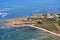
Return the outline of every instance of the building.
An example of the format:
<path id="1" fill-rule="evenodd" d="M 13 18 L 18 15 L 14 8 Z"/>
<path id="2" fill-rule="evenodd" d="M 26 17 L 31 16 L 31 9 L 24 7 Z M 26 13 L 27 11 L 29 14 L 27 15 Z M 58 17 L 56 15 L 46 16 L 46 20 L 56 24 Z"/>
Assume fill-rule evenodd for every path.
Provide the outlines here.
<path id="1" fill-rule="evenodd" d="M 54 15 L 51 14 L 47 14 L 47 18 L 54 18 Z"/>
<path id="2" fill-rule="evenodd" d="M 56 14 L 59 16 L 55 19 L 58 21 L 60 21 L 60 14 Z"/>

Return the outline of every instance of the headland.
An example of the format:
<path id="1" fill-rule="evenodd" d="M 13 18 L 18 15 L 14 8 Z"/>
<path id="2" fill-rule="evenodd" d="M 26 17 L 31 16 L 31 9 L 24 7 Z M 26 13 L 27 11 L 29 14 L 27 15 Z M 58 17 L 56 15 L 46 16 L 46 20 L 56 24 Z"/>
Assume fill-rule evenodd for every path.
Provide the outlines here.
<path id="1" fill-rule="evenodd" d="M 60 14 L 38 14 L 28 17 L 23 18 L 19 18 L 8 20 L 6 24 L 9 28 L 14 27 L 29 26 L 33 27 L 34 27 L 38 29 L 40 29 L 49 33 L 53 34 L 57 36 L 60 36 Z M 31 26 L 31 25 L 32 25 L 33 26 Z"/>

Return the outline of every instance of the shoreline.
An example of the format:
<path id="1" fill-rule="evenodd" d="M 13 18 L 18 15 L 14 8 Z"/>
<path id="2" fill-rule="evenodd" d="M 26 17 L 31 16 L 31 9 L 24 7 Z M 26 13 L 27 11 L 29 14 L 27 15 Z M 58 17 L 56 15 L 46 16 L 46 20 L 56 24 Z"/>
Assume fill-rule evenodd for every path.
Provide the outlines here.
<path id="1" fill-rule="evenodd" d="M 15 25 L 11 26 L 7 25 L 8 30 L 10 28 L 17 28 L 21 27 L 26 26 L 38 29 L 44 31 L 42 32 L 47 32 L 48 34 L 47 33 L 48 37 L 50 33 L 50 36 L 54 36 L 52 37 L 56 36 L 60 37 L 60 34 L 53 32 L 43 28 L 37 26 L 26 24 L 22 24 L 24 25 Z"/>
<path id="2" fill-rule="evenodd" d="M 17 27 L 15 28 L 25 26 L 31 27 L 44 31 L 53 35 L 58 36 L 60 37 L 60 34 L 47 30 L 43 28 L 32 25 L 28 25 L 27 24 L 23 25 L 15 25 L 12 27 Z M 9 28 L 11 28 L 10 26 Z"/>
<path id="3" fill-rule="evenodd" d="M 45 20 L 45 16 L 44 16 L 41 14 L 36 14 L 36 15 L 26 18 L 18 18 L 5 20 L 6 22 L 5 23 L 7 27 L 8 28 L 17 27 L 15 28 L 19 27 L 26 26 L 32 27 L 37 29 L 42 30 L 46 32 L 60 37 L 60 32 L 59 29 L 60 31 L 60 26 L 58 25 L 60 25 L 59 21 L 58 22 L 55 18 L 54 20 L 55 16 L 54 18 L 49 18 L 47 16 Z M 41 26 L 39 28 L 38 24 L 40 24 Z M 45 14 L 49 16 L 50 15 L 52 14 Z M 53 15 L 57 16 L 54 14 L 53 14 Z M 53 21 L 51 20 L 53 19 Z M 50 30 L 51 28 L 51 32 Z M 49 20 L 48 21 L 48 19 L 49 19 Z M 57 21 L 57 22 L 56 23 L 56 21 Z M 54 23 L 51 23 L 52 22 Z M 42 25 L 42 24 L 43 24 L 44 25 Z M 46 26 L 46 24 L 47 24 L 47 25 Z M 48 29 L 48 30 L 47 31 L 47 29 Z M 52 31 L 52 29 L 53 29 L 53 30 Z M 56 31 L 56 32 L 55 33 L 55 31 Z M 58 23 L 59 23 L 59 24 L 58 24 Z"/>
<path id="4" fill-rule="evenodd" d="M 38 27 L 31 25 L 27 25 L 35 28 L 36 28 L 49 33 L 60 37 L 60 34 L 54 33 L 56 32 L 49 31 L 43 28 Z"/>

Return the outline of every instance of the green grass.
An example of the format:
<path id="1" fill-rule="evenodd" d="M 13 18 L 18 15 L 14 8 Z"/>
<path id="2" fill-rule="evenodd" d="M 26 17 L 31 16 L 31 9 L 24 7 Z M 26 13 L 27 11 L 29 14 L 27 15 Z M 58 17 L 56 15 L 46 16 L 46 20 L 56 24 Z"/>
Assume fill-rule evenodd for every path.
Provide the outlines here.
<path id="1" fill-rule="evenodd" d="M 42 25 L 36 24 L 38 26 L 42 28 L 44 28 L 50 31 L 56 32 L 60 31 L 56 26 L 55 24 L 56 22 L 54 19 L 54 23 L 52 20 L 46 20 L 42 21 L 43 24 Z"/>

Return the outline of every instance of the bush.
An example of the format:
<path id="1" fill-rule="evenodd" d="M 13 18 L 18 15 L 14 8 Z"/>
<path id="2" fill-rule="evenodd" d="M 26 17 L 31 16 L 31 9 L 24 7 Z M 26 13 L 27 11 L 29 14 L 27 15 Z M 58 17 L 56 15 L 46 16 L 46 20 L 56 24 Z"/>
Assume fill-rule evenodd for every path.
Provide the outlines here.
<path id="1" fill-rule="evenodd" d="M 42 22 L 38 21 L 37 20 L 37 24 L 42 24 Z"/>

